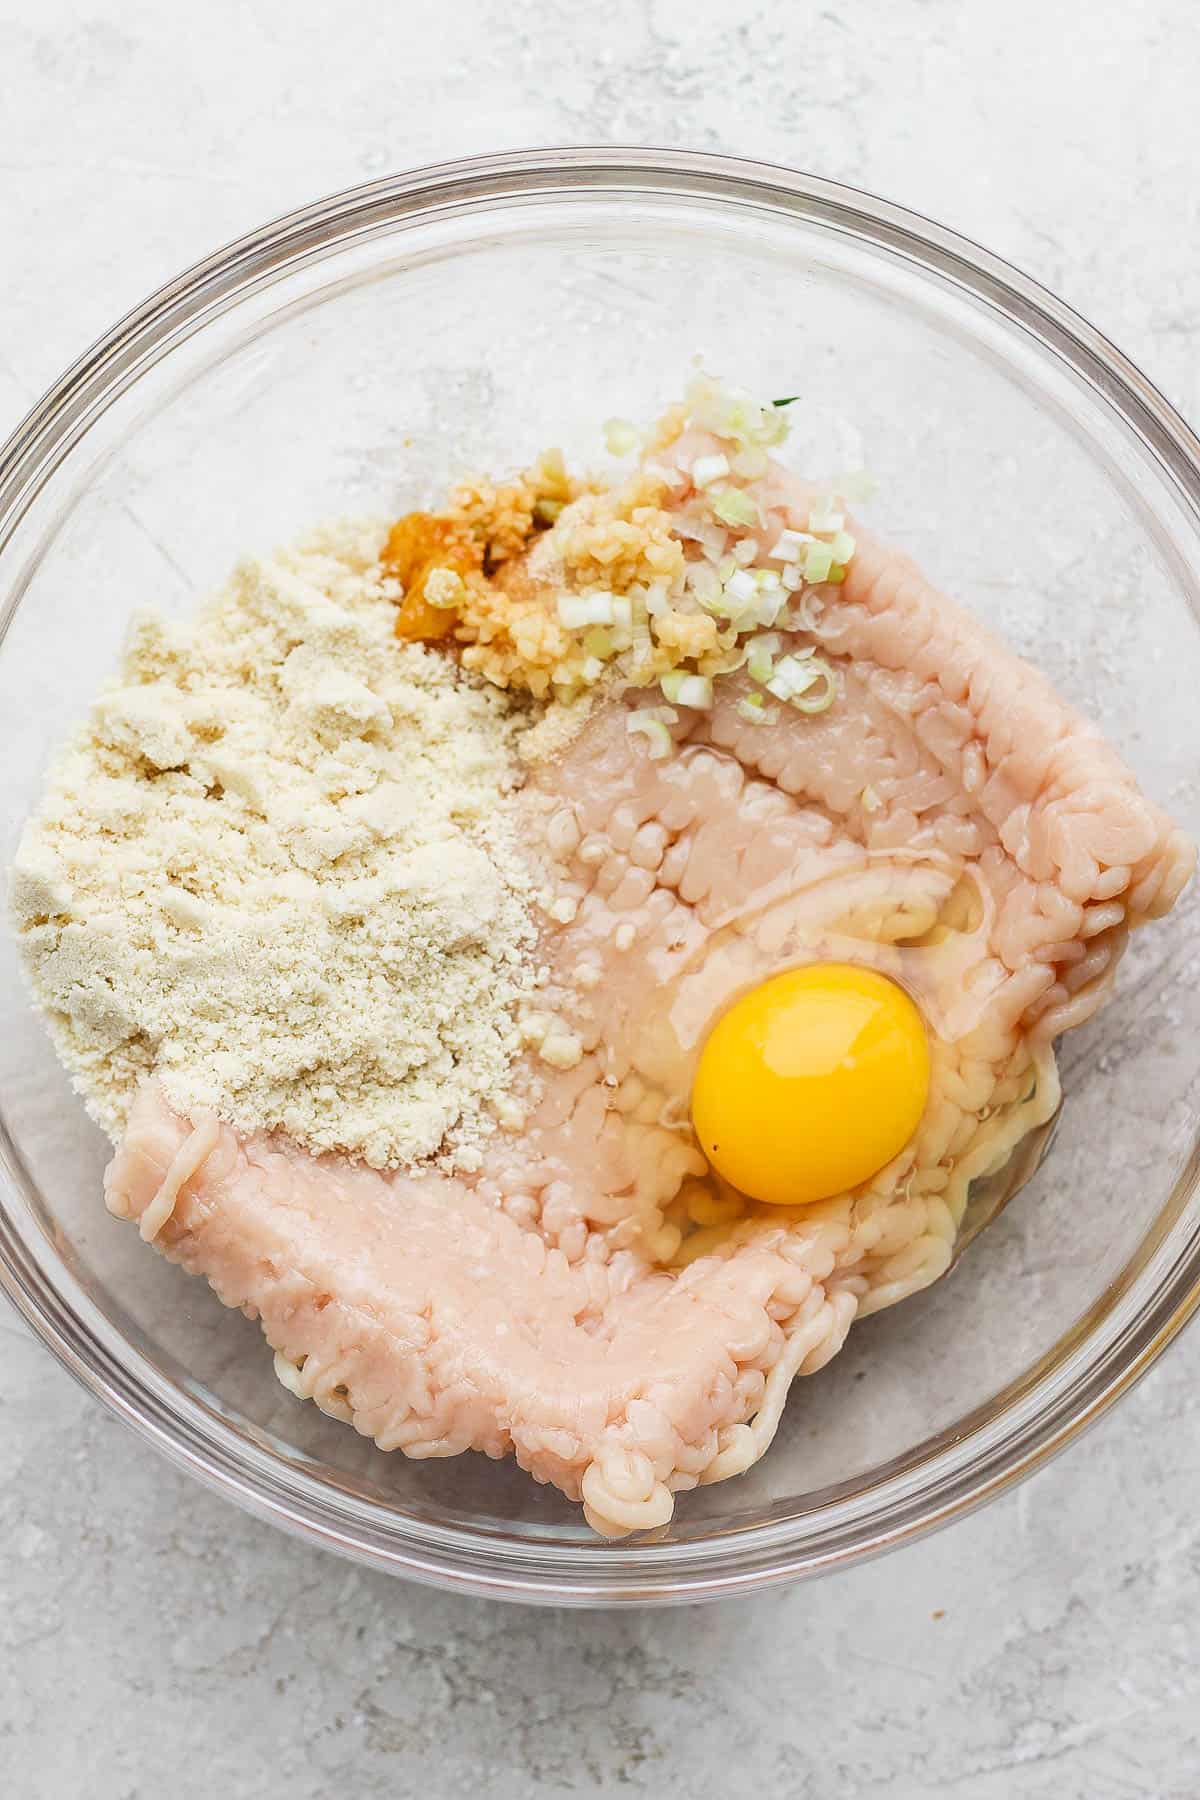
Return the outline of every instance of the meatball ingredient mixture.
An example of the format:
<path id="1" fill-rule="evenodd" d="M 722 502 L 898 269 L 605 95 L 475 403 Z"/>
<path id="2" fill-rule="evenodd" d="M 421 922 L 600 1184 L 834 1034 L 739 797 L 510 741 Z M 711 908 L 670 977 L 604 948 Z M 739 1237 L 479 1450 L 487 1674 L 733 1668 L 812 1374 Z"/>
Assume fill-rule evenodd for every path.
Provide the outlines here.
<path id="1" fill-rule="evenodd" d="M 314 1157 L 293 1136 L 235 1119 L 229 1098 L 180 1108 L 161 1079 L 144 1081 L 105 1181 L 109 1208 L 262 1324 L 285 1384 L 381 1444 L 417 1457 L 505 1453 L 576 1500 L 606 1536 L 666 1525 L 678 1492 L 744 1471 L 770 1444 L 791 1382 L 834 1356 L 854 1320 L 915 1293 L 948 1268 L 971 1186 L 1054 1114 L 1060 1096 L 1052 1042 L 1104 1002 L 1129 930 L 1168 911 L 1190 873 L 1195 852 L 1099 737 L 1036 673 L 847 516 L 842 498 L 798 480 L 771 453 L 784 434 L 775 410 L 702 379 L 641 445 L 636 467 L 611 482 L 572 480 L 553 456 L 513 483 L 465 482 L 441 513 L 406 514 L 383 542 L 381 576 L 395 581 L 393 657 L 453 658 L 508 700 L 494 727 L 526 777 L 511 801 L 538 934 L 510 1012 L 519 1044 L 471 1159 L 446 1168 L 430 1157 L 379 1171 L 346 1154 Z M 884 1033 L 865 1079 L 810 1055 L 816 990 L 834 1038 L 868 1005 Z M 868 1104 L 878 1133 L 866 1163 L 846 1154 Z M 792 1061 L 761 1082 L 769 1033 L 786 1036 Z M 810 1134 L 762 1162 L 762 1137 Z M 794 1117 L 790 1084 L 802 1077 L 814 1104 Z"/>

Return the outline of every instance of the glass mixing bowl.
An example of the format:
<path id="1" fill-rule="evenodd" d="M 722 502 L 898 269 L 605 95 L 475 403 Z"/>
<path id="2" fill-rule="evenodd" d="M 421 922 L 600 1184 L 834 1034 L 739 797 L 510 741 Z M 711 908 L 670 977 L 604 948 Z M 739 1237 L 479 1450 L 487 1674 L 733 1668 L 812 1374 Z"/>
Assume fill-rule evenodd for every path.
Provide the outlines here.
<path id="1" fill-rule="evenodd" d="M 75 364 L 21 426 L 0 459 L 0 727 L 6 862 L 54 750 L 116 658 L 131 609 L 147 603 L 183 615 L 245 550 L 266 549 L 326 516 L 411 506 L 461 466 L 509 466 L 551 441 L 587 458 L 607 415 L 647 416 L 682 389 L 693 358 L 766 394 L 799 393 L 790 456 L 813 473 L 867 465 L 879 486 L 868 516 L 1048 673 L 1116 741 L 1150 792 L 1194 832 L 1200 829 L 1200 512 L 1200 444 L 1135 368 L 1065 306 L 987 253 L 901 209 L 816 179 L 715 157 L 619 150 L 543 152 L 475 160 L 372 183 L 289 216 L 223 250 L 153 296 Z M 559 1496 L 480 1456 L 427 1464 L 387 1455 L 281 1389 L 257 1330 L 104 1213 L 99 1186 L 108 1146 L 86 1120 L 25 997 L 8 937 L 0 954 L 2 1159 L 0 1272 L 18 1307 L 70 1370 L 169 1457 L 262 1516 L 382 1568 L 482 1594 L 568 1603 L 641 1603 L 721 1595 L 846 1564 L 952 1518 L 1030 1471 L 1127 1389 L 1193 1310 L 1200 1295 L 1200 1202 L 1196 1194 L 1200 1003 L 1185 905 L 1133 941 L 1112 1006 L 1064 1046 L 1065 1107 L 1054 1147 L 1037 1175 L 936 1288 L 858 1327 L 831 1368 L 795 1389 L 774 1448 L 747 1476 L 682 1497 L 671 1529 L 651 1542 L 600 1543 Z"/>

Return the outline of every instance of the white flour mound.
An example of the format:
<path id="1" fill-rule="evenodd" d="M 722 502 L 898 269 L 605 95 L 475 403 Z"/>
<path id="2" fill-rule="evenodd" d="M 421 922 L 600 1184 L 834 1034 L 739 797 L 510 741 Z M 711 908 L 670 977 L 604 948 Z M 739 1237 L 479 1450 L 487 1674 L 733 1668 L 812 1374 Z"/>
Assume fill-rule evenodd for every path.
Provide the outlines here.
<path id="1" fill-rule="evenodd" d="M 472 1167 L 519 1046 L 513 1012 L 535 987 L 529 875 L 517 852 L 510 810 L 517 726 L 501 695 L 464 682 L 447 658 L 395 640 L 395 604 L 377 570 L 378 532 L 335 525 L 269 560 L 247 562 L 187 626 L 144 615 L 133 623 L 120 677 L 108 685 L 58 766 L 19 847 L 11 895 L 27 971 L 61 1053 L 94 1118 L 117 1138 L 140 1080 L 155 1071 L 177 1111 L 211 1108 L 243 1131 L 280 1128 L 311 1151 L 342 1150 L 383 1168 L 439 1154 L 444 1166 Z"/>

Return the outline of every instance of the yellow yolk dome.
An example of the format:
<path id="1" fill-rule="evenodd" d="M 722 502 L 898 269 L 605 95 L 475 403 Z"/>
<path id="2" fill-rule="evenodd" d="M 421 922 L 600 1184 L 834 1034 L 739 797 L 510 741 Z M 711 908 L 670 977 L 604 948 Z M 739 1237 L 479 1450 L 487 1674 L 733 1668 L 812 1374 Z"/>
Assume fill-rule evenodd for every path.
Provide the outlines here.
<path id="1" fill-rule="evenodd" d="M 890 979 L 855 964 L 814 964 L 778 974 L 745 994 L 720 1017 L 702 1048 L 693 1088 L 692 1115 L 700 1146 L 718 1172 L 748 1197 L 771 1204 L 792 1205 L 812 1202 L 843 1192 L 870 1178 L 902 1149 L 915 1130 L 926 1104 L 930 1075 L 929 1048 L 921 1016 L 906 992 Z"/>

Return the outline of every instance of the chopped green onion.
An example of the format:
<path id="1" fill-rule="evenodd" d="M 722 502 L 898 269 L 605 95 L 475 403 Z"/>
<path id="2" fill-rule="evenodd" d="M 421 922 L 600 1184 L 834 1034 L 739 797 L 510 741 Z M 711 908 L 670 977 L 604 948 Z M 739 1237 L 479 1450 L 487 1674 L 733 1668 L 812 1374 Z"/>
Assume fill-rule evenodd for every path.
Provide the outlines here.
<path id="1" fill-rule="evenodd" d="M 761 685 L 769 682 L 774 668 L 774 657 L 780 647 L 781 641 L 777 633 L 765 633 L 753 637 L 747 641 L 747 668 L 750 678 Z"/>
<path id="2" fill-rule="evenodd" d="M 771 403 L 774 408 L 784 408 L 795 403 L 799 396 L 797 395 L 788 396 L 774 399 Z"/>
<path id="3" fill-rule="evenodd" d="M 738 451 L 733 460 L 733 472 L 739 477 L 746 480 L 756 480 L 766 474 L 769 467 L 769 459 L 765 450 L 755 444 Z"/>
<path id="4" fill-rule="evenodd" d="M 772 560 L 787 562 L 795 561 L 803 552 L 805 545 L 813 541 L 811 533 L 788 528 L 781 531 L 769 554 Z"/>
<path id="5" fill-rule="evenodd" d="M 648 460 L 643 465 L 643 474 L 662 482 L 674 492 L 683 488 L 686 484 L 688 477 L 676 466 Z"/>
<path id="6" fill-rule="evenodd" d="M 651 760 L 661 760 L 670 755 L 673 748 L 673 741 L 667 725 L 663 720 L 653 715 L 653 709 L 631 713 L 626 719 L 626 731 L 631 736 L 642 735 L 647 741 L 647 754 Z"/>
<path id="7" fill-rule="evenodd" d="M 760 522 L 760 513 L 756 502 L 748 495 L 739 489 L 728 487 L 719 491 L 714 497 L 713 510 L 717 518 L 728 526 L 754 526 Z"/>
<path id="8" fill-rule="evenodd" d="M 731 611 L 729 615 L 731 625 L 736 633 L 743 634 L 757 631 L 762 623 L 758 604 L 754 604 L 740 608 L 737 612 Z"/>
<path id="9" fill-rule="evenodd" d="M 719 586 L 715 595 L 706 594 L 696 594 L 696 600 L 700 610 L 710 617 L 717 618 L 729 617 L 731 613 L 731 604 Z"/>
<path id="10" fill-rule="evenodd" d="M 736 616 L 728 600 L 722 592 L 714 599 L 705 598 L 698 601 L 701 612 L 714 619 L 730 619 Z"/>
<path id="11" fill-rule="evenodd" d="M 827 579 L 834 560 L 829 545 L 821 543 L 811 543 L 806 548 L 803 570 L 806 581 L 819 584 Z"/>
<path id="12" fill-rule="evenodd" d="M 748 395 L 735 391 L 730 397 L 726 407 L 726 430 L 723 434 L 731 437 L 740 443 L 748 441 L 755 427 L 757 409 L 753 401 Z"/>
<path id="13" fill-rule="evenodd" d="M 741 718 L 753 724 L 775 723 L 779 715 L 777 707 L 767 705 L 760 694 L 751 694 L 738 699 L 736 710 Z"/>
<path id="14" fill-rule="evenodd" d="M 729 540 L 728 532 L 711 518 L 706 518 L 700 522 L 695 535 L 707 559 L 715 564 L 725 555 Z"/>
<path id="15" fill-rule="evenodd" d="M 711 377 L 701 372 L 692 378 L 687 387 L 685 398 L 689 413 L 694 423 L 710 430 L 723 437 L 737 436 L 736 424 L 744 412 L 744 398 Z"/>
<path id="16" fill-rule="evenodd" d="M 771 678 L 765 685 L 776 698 L 790 702 L 816 684 L 827 669 L 827 665 L 817 660 L 810 650 L 785 656 L 776 664 Z"/>
<path id="17" fill-rule="evenodd" d="M 717 570 L 707 561 L 698 561 L 688 564 L 685 575 L 685 585 L 703 605 L 707 601 L 720 599 L 722 583 Z"/>
<path id="18" fill-rule="evenodd" d="M 822 684 L 816 694 L 811 691 L 814 683 L 807 682 L 804 688 L 789 697 L 789 704 L 805 714 L 813 715 L 826 711 L 833 703 L 838 691 L 837 678 L 829 665 L 815 656 L 807 666 L 816 672 L 817 680 Z"/>
<path id="19" fill-rule="evenodd" d="M 692 466 L 691 475 L 695 488 L 703 488 L 730 474 L 730 461 L 722 452 L 696 458 Z"/>
<path id="20" fill-rule="evenodd" d="M 758 587 L 753 574 L 749 570 L 737 569 L 724 584 L 725 597 L 737 606 L 755 600 L 758 593 Z"/>
<path id="21" fill-rule="evenodd" d="M 786 592 L 771 571 L 755 571 L 758 594 L 758 603 L 756 609 L 756 623 L 769 626 L 774 625 L 778 616 L 787 604 Z"/>
<path id="22" fill-rule="evenodd" d="M 712 706 L 713 686 L 711 678 L 692 674 L 682 670 L 674 670 L 663 676 L 660 685 L 666 698 L 680 705 L 700 710 L 706 710 Z"/>
<path id="23" fill-rule="evenodd" d="M 815 505 L 810 512 L 808 520 L 808 530 L 818 533 L 831 533 L 839 531 L 844 527 L 845 521 L 844 514 L 836 510 L 833 496 L 829 495 Z"/>
<path id="24" fill-rule="evenodd" d="M 692 423 L 711 431 L 721 438 L 732 440 L 740 447 L 773 445 L 782 442 L 787 433 L 787 421 L 782 410 L 773 406 L 762 406 L 742 390 L 727 386 L 699 372 L 688 385 L 685 398 Z"/>
<path id="25" fill-rule="evenodd" d="M 676 510 L 673 517 L 672 526 L 675 536 L 684 541 L 701 541 L 707 521 L 692 503 Z"/>
<path id="26" fill-rule="evenodd" d="M 791 629 L 811 632 L 815 630 L 823 609 L 823 604 L 817 596 L 811 593 L 805 593 L 790 608 L 789 621 Z"/>
<path id="27" fill-rule="evenodd" d="M 593 625 L 611 625 L 613 621 L 613 596 L 604 590 L 590 593 L 560 595 L 557 604 L 559 622 L 569 629 L 578 629 Z"/>
<path id="28" fill-rule="evenodd" d="M 759 627 L 774 628 L 787 608 L 787 595 L 783 590 L 765 592 L 760 595 L 756 613 L 755 622 Z"/>
<path id="29" fill-rule="evenodd" d="M 623 456 L 639 447 L 642 436 L 629 420 L 621 418 L 611 418 L 605 422 L 603 429 L 605 445 L 610 454 L 617 457 Z"/>

